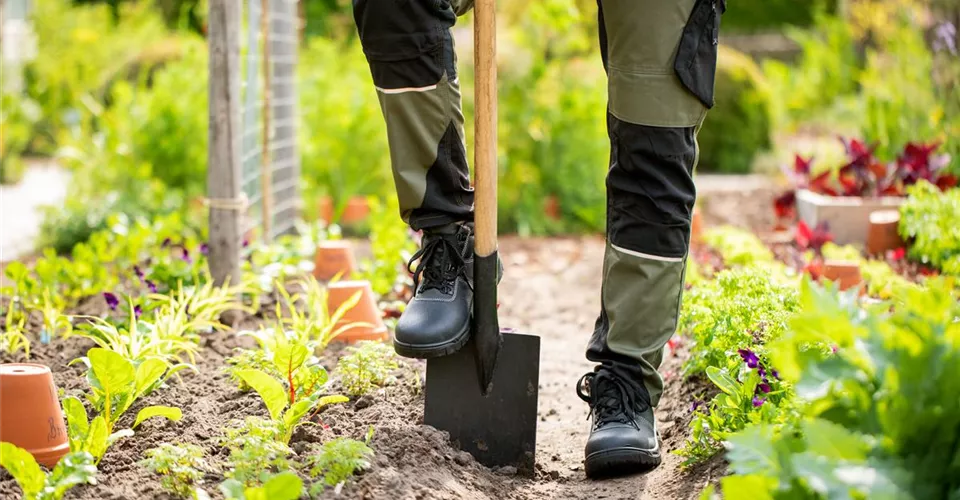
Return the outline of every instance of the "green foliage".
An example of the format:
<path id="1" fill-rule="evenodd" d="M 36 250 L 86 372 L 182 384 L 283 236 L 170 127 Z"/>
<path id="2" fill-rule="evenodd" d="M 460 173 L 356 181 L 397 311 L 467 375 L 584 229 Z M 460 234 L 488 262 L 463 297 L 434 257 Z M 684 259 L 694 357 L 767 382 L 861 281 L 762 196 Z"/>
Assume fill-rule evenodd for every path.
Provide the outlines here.
<path id="1" fill-rule="evenodd" d="M 246 486 L 255 486 L 263 484 L 274 471 L 289 470 L 290 464 L 287 458 L 293 451 L 280 439 L 282 433 L 280 422 L 256 417 L 247 417 L 244 421 L 227 428 L 222 443 L 229 451 L 225 476 Z"/>
<path id="2" fill-rule="evenodd" d="M 711 366 L 728 370 L 732 373 L 739 368 L 741 361 L 737 351 L 743 348 L 753 349 L 762 359 L 765 353 L 764 342 L 778 338 L 784 331 L 788 320 L 798 307 L 796 286 L 793 279 L 770 273 L 767 269 L 755 267 L 720 271 L 714 280 L 706 282 L 688 292 L 684 298 L 679 330 L 689 333 L 692 341 L 690 358 L 684 365 L 684 373 L 688 375 L 703 373 Z"/>
<path id="3" fill-rule="evenodd" d="M 4 316 L 4 329 L 0 334 L 0 352 L 8 354 L 14 354 L 20 351 L 24 351 L 25 356 L 29 357 L 31 344 L 30 340 L 26 335 L 26 316 L 21 314 L 16 314 L 16 303 L 12 301 L 8 303 L 6 312 Z"/>
<path id="4" fill-rule="evenodd" d="M 7 470 L 19 485 L 22 491 L 24 500 L 60 500 L 68 490 L 75 486 L 82 484 L 96 484 L 96 476 L 97 470 L 92 456 L 84 452 L 73 452 L 62 457 L 51 473 L 44 473 L 31 454 L 25 450 L 7 442 L 1 442 L 0 447 L 0 466 Z"/>
<path id="5" fill-rule="evenodd" d="M 708 112 L 698 136 L 700 151 L 698 170 L 726 173 L 744 173 L 750 171 L 756 155 L 770 148 L 773 124 L 771 114 L 771 95 L 764 75 L 750 57 L 722 45 L 719 49 L 715 90 L 716 106 Z"/>
<path id="6" fill-rule="evenodd" d="M 311 496 L 318 497 L 328 487 L 335 487 L 347 481 L 355 474 L 370 467 L 374 452 L 368 445 L 374 428 L 371 428 L 364 442 L 347 438 L 337 438 L 323 444 L 318 453 L 309 456 L 308 463 L 310 467 L 309 474 L 311 478 L 321 478 L 320 482 L 314 484 L 311 488 Z"/>
<path id="7" fill-rule="evenodd" d="M 40 119 L 40 110 L 37 104 L 29 99 L 0 87 L 0 107 L 4 111 L 0 116 L 0 184 L 17 184 L 22 178 L 25 171 L 25 165 L 21 158 L 28 148 L 34 124 Z M 10 71 L 5 66 L 2 71 Z"/>
<path id="8" fill-rule="evenodd" d="M 224 482 L 220 488 L 225 498 L 236 500 L 295 500 L 300 498 L 303 488 L 302 480 L 293 472 L 285 471 L 272 476 L 265 480 L 262 486 L 252 486 L 245 487 L 237 481 L 231 479 Z"/>
<path id="9" fill-rule="evenodd" d="M 128 429 L 114 432 L 114 428 L 119 419 L 138 399 L 154 390 L 170 375 L 167 362 L 154 358 L 147 359 L 136 366 L 115 351 L 99 348 L 93 348 L 88 351 L 86 358 L 79 358 L 88 365 L 87 378 L 90 388 L 87 398 L 99 414 L 89 423 L 82 402 L 72 397 L 65 398 L 63 403 L 68 425 L 68 433 L 73 451 L 87 451 L 99 462 L 109 446 L 119 438 L 133 436 L 133 431 Z M 140 409 L 133 424 L 134 429 L 145 419 L 158 416 L 179 422 L 183 414 L 180 409 L 166 406 L 149 406 Z"/>
<path id="10" fill-rule="evenodd" d="M 901 208 L 900 234 L 906 239 L 912 239 L 912 244 L 909 249 L 909 256 L 921 262 L 938 268 L 946 273 L 955 275 L 960 274 L 960 189 L 953 189 L 943 192 L 928 182 L 921 182 L 908 189 L 909 197 Z"/>
<path id="11" fill-rule="evenodd" d="M 825 10 L 834 11 L 837 6 L 838 0 L 817 0 L 800 2 L 793 0 L 746 0 L 729 6 L 722 19 L 722 25 L 724 32 L 745 32 L 778 30 L 790 25 L 797 26 L 808 26 L 814 23 L 816 15 Z"/>
<path id="12" fill-rule="evenodd" d="M 299 129 L 304 198 L 308 200 L 305 218 L 313 220 L 319 197 L 323 194 L 332 196 L 335 207 L 335 218 L 339 217 L 348 200 L 355 195 L 384 194 L 392 191 L 393 181 L 390 172 L 386 130 L 366 60 L 358 41 L 342 43 L 319 37 L 310 40 L 299 56 L 299 98 L 301 109 L 308 110 Z"/>
<path id="13" fill-rule="evenodd" d="M 371 199 L 370 232 L 370 242 L 372 258 L 362 264 L 358 279 L 369 280 L 375 294 L 382 296 L 387 295 L 398 285 L 402 286 L 412 281 L 405 267 L 410 258 L 416 250 L 416 245 L 410 235 L 410 229 L 400 216 L 398 201 L 395 195 L 389 197 L 386 204 Z"/>
<path id="14" fill-rule="evenodd" d="M 350 396 L 359 397 L 388 382 L 392 371 L 398 369 L 400 364 L 395 351 L 392 347 L 381 342 L 363 341 L 354 346 L 347 347 L 345 354 L 338 360 L 337 369 L 343 387 Z"/>
<path id="15" fill-rule="evenodd" d="M 801 295 L 802 310 L 791 323 L 791 330 L 775 347 L 776 361 L 784 377 L 793 383 L 799 397 L 804 398 L 806 416 L 799 433 L 778 433 L 767 427 L 753 427 L 730 439 L 729 462 L 734 473 L 755 486 L 751 499 L 766 495 L 773 498 L 879 498 L 902 499 L 955 498 L 960 490 L 960 371 L 960 327 L 955 319 L 960 311 L 952 282 L 942 279 L 929 280 L 925 289 L 911 290 L 898 299 L 891 313 L 890 303 L 862 310 L 852 295 L 819 288 L 805 281 Z M 810 345 L 834 345 L 836 349 L 809 349 Z M 729 493 L 727 498 L 748 498 Z"/>
<path id="16" fill-rule="evenodd" d="M 733 226 L 720 226 L 707 229 L 703 234 L 703 241 L 709 246 L 719 252 L 724 261 L 725 265 L 732 267 L 755 265 L 775 265 L 774 256 L 768 247 L 753 233 Z"/>
<path id="17" fill-rule="evenodd" d="M 173 495 L 185 498 L 189 498 L 195 486 L 200 483 L 208 466 L 204 458 L 204 450 L 196 445 L 188 443 L 163 443 L 159 446 L 145 451 L 146 458 L 140 461 L 141 465 L 154 473 L 162 475 L 161 486 L 164 490 Z"/>

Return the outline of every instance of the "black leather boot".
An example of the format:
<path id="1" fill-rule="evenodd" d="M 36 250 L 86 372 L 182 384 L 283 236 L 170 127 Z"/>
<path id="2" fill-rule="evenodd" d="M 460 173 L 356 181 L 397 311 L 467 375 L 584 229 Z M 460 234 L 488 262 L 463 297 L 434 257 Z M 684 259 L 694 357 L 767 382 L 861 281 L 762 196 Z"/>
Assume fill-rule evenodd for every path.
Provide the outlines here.
<path id="1" fill-rule="evenodd" d="M 602 365 L 595 371 L 584 375 L 577 384 L 577 394 L 591 407 L 592 429 L 585 448 L 585 471 L 588 478 L 606 477 L 648 471 L 659 466 L 661 461 L 659 438 L 649 396 L 642 384 L 630 381 Z"/>
<path id="2" fill-rule="evenodd" d="M 474 240 L 472 224 L 453 224 L 424 231 L 421 248 L 411 259 L 409 267 L 419 260 L 414 275 L 415 295 L 397 322 L 394 344 L 396 352 L 402 356 L 414 358 L 429 358 L 452 354 L 461 348 L 469 339 L 473 299 L 472 284 L 474 252 Z"/>

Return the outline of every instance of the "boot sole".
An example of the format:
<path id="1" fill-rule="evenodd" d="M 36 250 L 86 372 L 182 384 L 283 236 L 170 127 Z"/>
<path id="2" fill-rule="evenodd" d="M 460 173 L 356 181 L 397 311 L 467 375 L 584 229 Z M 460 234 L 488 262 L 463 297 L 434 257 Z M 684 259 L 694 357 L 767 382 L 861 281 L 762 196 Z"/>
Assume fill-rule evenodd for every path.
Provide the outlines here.
<path id="1" fill-rule="evenodd" d="M 592 479 L 626 475 L 650 471 L 658 467 L 661 463 L 661 457 L 659 451 L 644 450 L 637 448 L 619 448 L 595 452 L 585 459 L 585 472 L 587 477 Z"/>
<path id="2" fill-rule="evenodd" d="M 393 343 L 396 353 L 403 357 L 419 359 L 426 359 L 445 356 L 452 354 L 460 350 L 468 341 L 470 336 L 472 318 L 463 330 L 452 340 L 439 344 L 424 346 L 419 346 L 407 344 L 400 342 L 395 339 Z"/>

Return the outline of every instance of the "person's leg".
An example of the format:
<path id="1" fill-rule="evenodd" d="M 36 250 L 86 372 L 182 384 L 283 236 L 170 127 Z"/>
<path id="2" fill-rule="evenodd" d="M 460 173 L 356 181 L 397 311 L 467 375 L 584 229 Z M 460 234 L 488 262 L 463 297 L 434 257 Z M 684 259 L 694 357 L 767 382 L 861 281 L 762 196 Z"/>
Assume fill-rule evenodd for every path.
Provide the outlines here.
<path id="1" fill-rule="evenodd" d="M 725 0 L 600 0 L 601 53 L 609 81 L 608 130 L 612 147 L 607 182 L 607 239 L 601 295 L 602 308 L 586 354 L 588 359 L 599 363 L 595 371 L 585 376 L 578 388 L 593 410 L 594 428 L 586 447 L 586 473 L 593 476 L 657 466 L 661 459 L 653 410 L 658 404 L 664 384 L 657 371 L 667 342 L 677 327 L 690 236 L 692 211 L 696 196 L 693 174 L 698 158 L 696 135 L 708 109 L 713 106 L 713 85 L 717 53 L 717 34 Z"/>
<path id="2" fill-rule="evenodd" d="M 472 7 L 472 0 L 354 0 L 354 15 L 361 43 L 368 62 L 386 124 L 393 173 L 402 217 L 414 230 L 424 230 L 423 246 L 417 255 L 416 294 L 398 322 L 395 343 L 398 354 L 413 357 L 426 357 L 447 354 L 461 347 L 468 338 L 472 296 L 468 282 L 471 276 L 473 199 L 466 153 L 454 41 L 450 31 L 458 16 Z"/>

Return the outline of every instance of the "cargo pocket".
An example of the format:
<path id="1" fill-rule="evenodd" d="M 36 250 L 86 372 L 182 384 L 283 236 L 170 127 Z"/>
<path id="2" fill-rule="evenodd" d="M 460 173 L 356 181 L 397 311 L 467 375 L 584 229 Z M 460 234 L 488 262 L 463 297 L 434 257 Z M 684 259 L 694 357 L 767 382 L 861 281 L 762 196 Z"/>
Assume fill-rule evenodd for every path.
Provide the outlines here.
<path id="1" fill-rule="evenodd" d="M 374 84 L 382 90 L 391 90 L 428 87 L 437 84 L 441 79 L 445 71 L 443 43 L 443 32 L 439 30 L 410 34 L 370 37 L 361 40 L 361 44 L 370 67 Z"/>
<path id="2" fill-rule="evenodd" d="M 674 66 L 675 71 L 685 88 L 698 98 L 708 109 L 714 107 L 714 88 L 717 63 L 719 30 L 721 18 L 726 6 L 726 0 L 697 0 L 682 34 Z"/>

